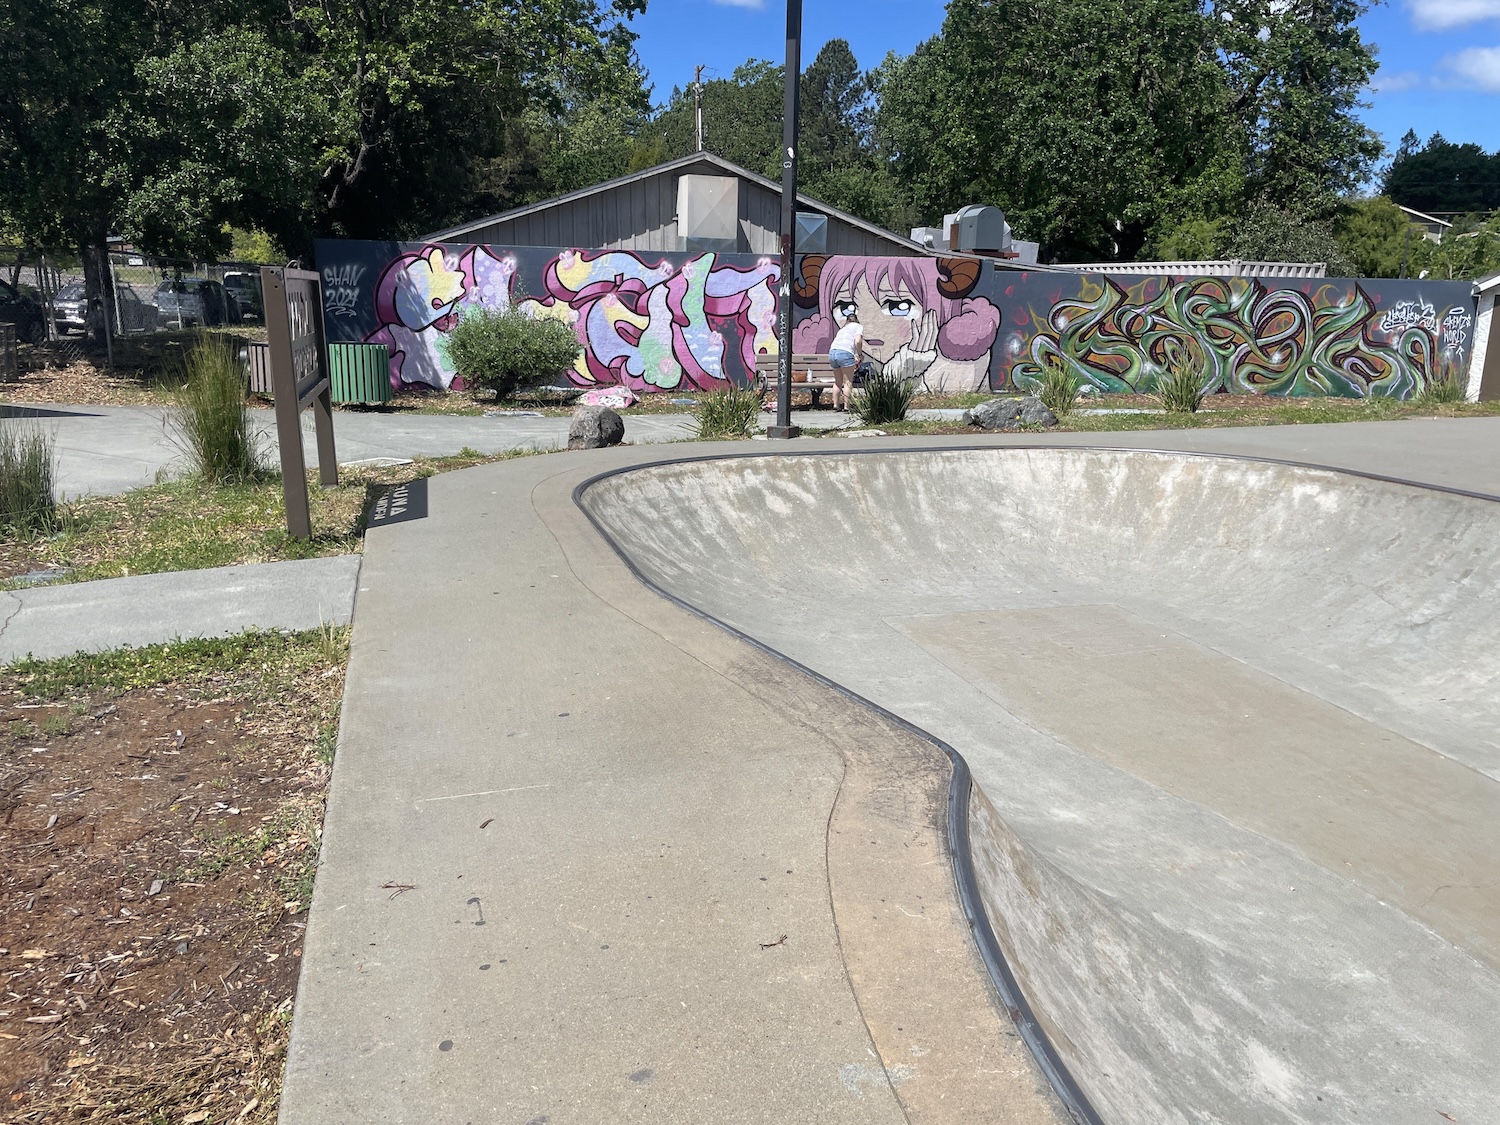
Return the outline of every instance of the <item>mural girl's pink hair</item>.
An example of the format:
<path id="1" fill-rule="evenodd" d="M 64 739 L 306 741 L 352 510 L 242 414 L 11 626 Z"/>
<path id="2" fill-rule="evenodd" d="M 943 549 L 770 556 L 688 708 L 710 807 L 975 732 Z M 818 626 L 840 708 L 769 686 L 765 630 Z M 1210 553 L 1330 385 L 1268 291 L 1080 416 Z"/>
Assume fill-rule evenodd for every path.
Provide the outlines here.
<path id="1" fill-rule="evenodd" d="M 812 355 L 824 352 L 839 328 L 833 314 L 834 302 L 843 293 L 852 294 L 861 279 L 866 281 L 873 295 L 899 291 L 903 285 L 925 310 L 936 310 L 940 327 L 937 346 L 940 354 L 954 361 L 970 361 L 980 358 L 992 347 L 1000 322 L 1000 311 L 985 297 L 948 298 L 940 290 L 939 262 L 933 258 L 833 256 L 824 261 L 816 279 L 818 312 L 795 328 L 794 351 Z"/>

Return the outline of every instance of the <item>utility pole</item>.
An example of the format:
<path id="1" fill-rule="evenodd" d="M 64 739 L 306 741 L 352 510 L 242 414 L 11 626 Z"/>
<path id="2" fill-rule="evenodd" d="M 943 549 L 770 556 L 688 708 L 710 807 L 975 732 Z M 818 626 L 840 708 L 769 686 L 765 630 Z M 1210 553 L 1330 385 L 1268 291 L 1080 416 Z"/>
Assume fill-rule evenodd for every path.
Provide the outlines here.
<path id="1" fill-rule="evenodd" d="M 698 64 L 695 68 L 695 81 L 693 87 L 695 110 L 696 142 L 696 151 L 702 152 L 704 148 L 703 138 L 702 93 L 701 75 L 706 66 Z"/>
<path id="2" fill-rule="evenodd" d="M 778 387 L 776 423 L 768 428 L 767 436 L 773 440 L 799 437 L 800 428 L 790 425 L 790 404 L 793 361 L 792 282 L 795 266 L 795 242 L 797 187 L 797 152 L 799 119 L 800 43 L 802 16 L 802 0 L 787 0 L 787 38 L 784 77 L 784 117 L 782 163 L 782 193 L 780 223 L 781 267 L 778 306 Z"/>

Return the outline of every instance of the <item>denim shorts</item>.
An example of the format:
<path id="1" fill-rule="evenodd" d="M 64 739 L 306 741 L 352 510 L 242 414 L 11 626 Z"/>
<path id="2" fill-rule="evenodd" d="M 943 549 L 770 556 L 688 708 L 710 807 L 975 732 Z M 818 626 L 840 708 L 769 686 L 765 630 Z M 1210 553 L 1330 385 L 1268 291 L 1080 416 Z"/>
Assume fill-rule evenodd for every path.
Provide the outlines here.
<path id="1" fill-rule="evenodd" d="M 830 366 L 836 369 L 851 368 L 856 365 L 856 356 L 851 352 L 840 349 L 830 350 L 829 357 Z"/>

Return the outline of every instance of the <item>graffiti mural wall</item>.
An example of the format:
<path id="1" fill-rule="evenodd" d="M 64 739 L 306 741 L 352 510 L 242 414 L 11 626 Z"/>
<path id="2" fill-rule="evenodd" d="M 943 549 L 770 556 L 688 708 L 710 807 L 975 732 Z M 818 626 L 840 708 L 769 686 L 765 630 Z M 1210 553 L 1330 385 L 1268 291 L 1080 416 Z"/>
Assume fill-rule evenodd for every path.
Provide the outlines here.
<path id="1" fill-rule="evenodd" d="M 684 254 L 656 255 L 618 251 L 321 241 L 316 249 L 325 287 L 325 318 L 330 340 L 382 343 L 390 348 L 392 384 L 448 389 L 456 378 L 443 345 L 447 333 L 471 310 L 517 308 L 529 315 L 557 318 L 573 327 L 584 349 L 568 378 L 579 385 L 625 385 L 638 392 L 687 391 L 747 382 L 758 352 L 775 353 L 775 284 L 780 272 L 776 261 L 749 255 Z"/>
<path id="2" fill-rule="evenodd" d="M 993 263 L 964 259 L 808 255 L 800 258 L 793 284 L 795 353 L 822 353 L 849 315 L 858 316 L 865 333 L 867 359 L 936 393 L 1031 389 L 1050 365 L 1061 365 L 1104 392 L 1149 391 L 1173 362 L 1188 362 L 1203 372 L 1210 390 L 1246 394 L 1408 397 L 1435 379 L 1465 374 L 1475 307 L 1468 282 L 1112 276 L 997 269 Z M 759 355 L 775 355 L 776 260 L 755 256 L 329 240 L 317 244 L 330 340 L 385 343 L 390 350 L 392 383 L 446 389 L 456 381 L 442 342 L 462 316 L 477 308 L 518 308 L 529 315 L 555 317 L 572 326 L 584 350 L 567 377 L 580 386 L 623 384 L 637 392 L 689 391 L 749 382 Z"/>
<path id="3" fill-rule="evenodd" d="M 1469 283 L 1381 280 L 1127 277 L 1092 275 L 1049 285 L 1034 273 L 1022 284 L 1006 283 L 1001 349 L 1004 362 L 994 377 L 995 385 L 1034 386 L 1048 365 L 1060 364 L 1103 391 L 1148 391 L 1173 362 L 1186 361 L 1203 372 L 1209 390 L 1245 394 L 1409 397 L 1437 378 L 1465 376 L 1474 308 Z"/>

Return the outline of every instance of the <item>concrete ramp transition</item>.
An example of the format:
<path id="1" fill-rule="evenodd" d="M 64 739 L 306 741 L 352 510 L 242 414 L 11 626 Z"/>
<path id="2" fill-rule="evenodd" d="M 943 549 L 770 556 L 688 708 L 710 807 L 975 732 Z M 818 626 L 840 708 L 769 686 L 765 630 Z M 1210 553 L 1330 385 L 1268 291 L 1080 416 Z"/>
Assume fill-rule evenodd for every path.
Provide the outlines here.
<path id="1" fill-rule="evenodd" d="M 946 741 L 969 762 L 976 791 L 969 810 L 976 880 L 1000 947 L 1057 1054 L 1107 1123 L 1493 1121 L 1500 1102 L 1500 720 L 1500 504 L 1485 498 L 1278 463 L 1175 453 L 1049 447 L 721 458 L 644 466 L 601 477 L 580 492 L 580 503 L 648 582 Z"/>

